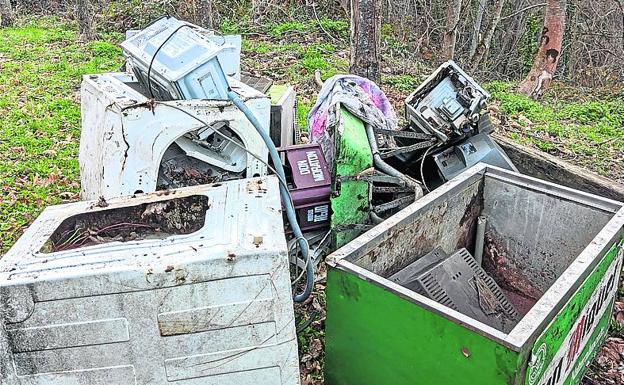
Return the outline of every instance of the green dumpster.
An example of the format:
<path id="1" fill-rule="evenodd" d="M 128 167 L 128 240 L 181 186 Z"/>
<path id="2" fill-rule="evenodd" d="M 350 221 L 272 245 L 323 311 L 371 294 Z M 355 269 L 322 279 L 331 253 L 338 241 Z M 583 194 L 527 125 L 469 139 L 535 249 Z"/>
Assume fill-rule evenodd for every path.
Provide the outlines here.
<path id="1" fill-rule="evenodd" d="M 328 385 L 545 385 L 578 384 L 585 369 L 606 337 L 622 264 L 624 241 L 624 204 L 493 167 L 480 163 L 328 256 L 325 378 Z M 482 266 L 506 294 L 520 314 L 514 327 L 505 332 L 445 306 L 387 279 L 439 246 L 449 254 L 462 247 L 474 252 L 477 223 L 480 217 L 487 218 Z"/>

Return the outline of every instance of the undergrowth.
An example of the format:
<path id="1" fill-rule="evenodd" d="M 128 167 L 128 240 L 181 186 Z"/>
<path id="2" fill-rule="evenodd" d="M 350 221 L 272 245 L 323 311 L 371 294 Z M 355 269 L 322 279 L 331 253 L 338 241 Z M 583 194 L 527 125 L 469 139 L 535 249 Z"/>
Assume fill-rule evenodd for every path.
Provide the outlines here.
<path id="1" fill-rule="evenodd" d="M 21 27 L 0 29 L 0 114 L 3 118 L 3 123 L 0 127 L 0 182 L 3 187 L 0 199 L 0 232 L 3 234 L 0 255 L 18 238 L 22 228 L 31 222 L 45 206 L 76 198 L 79 190 L 79 173 L 77 160 L 80 131 L 80 108 L 77 91 L 82 74 L 105 72 L 115 70 L 121 64 L 120 53 L 115 36 L 106 36 L 105 40 L 86 43 L 77 42 L 77 35 L 73 28 L 54 18 L 23 21 Z"/>
<path id="2" fill-rule="evenodd" d="M 536 101 L 513 91 L 516 84 L 500 82 L 490 82 L 487 87 L 508 123 L 503 125 L 511 137 L 549 152 L 571 159 L 603 175 L 622 179 L 624 168 L 624 103 L 619 93 L 605 93 L 594 95 L 590 92 L 579 92 L 579 89 L 562 86 L 556 86 L 542 101 Z M 569 96 L 576 93 L 575 97 Z"/>

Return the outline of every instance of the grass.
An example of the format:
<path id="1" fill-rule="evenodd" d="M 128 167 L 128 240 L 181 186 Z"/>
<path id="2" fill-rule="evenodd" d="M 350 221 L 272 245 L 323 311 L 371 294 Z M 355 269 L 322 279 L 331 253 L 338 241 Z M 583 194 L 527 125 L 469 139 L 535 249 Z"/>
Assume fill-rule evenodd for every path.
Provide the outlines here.
<path id="1" fill-rule="evenodd" d="M 34 18 L 14 28 L 0 29 L 0 113 L 4 120 L 0 128 L 0 181 L 3 187 L 0 197 L 0 231 L 2 235 L 0 255 L 10 247 L 25 228 L 45 206 L 79 198 L 79 172 L 77 158 L 80 133 L 80 112 L 78 89 L 81 75 L 115 70 L 121 63 L 121 52 L 117 45 L 121 35 L 104 35 L 101 40 L 88 43 L 78 42 L 75 27 L 52 18 Z M 610 92 L 601 93 L 580 91 L 575 88 L 555 87 L 543 101 L 537 102 L 513 92 L 514 83 L 492 82 L 485 85 L 491 92 L 503 133 L 522 142 L 569 159 L 607 176 L 624 181 L 624 107 L 621 96 Z M 250 35 L 243 40 L 243 68 L 271 78 L 277 82 L 294 84 L 298 93 L 297 122 L 305 128 L 307 115 L 313 105 L 318 91 L 313 79 L 316 70 L 320 70 L 322 79 L 348 70 L 346 43 L 348 28 L 346 22 L 323 19 L 270 24 L 259 35 Z M 430 72 L 420 64 L 412 63 L 418 70 L 411 74 L 396 70 L 383 74 L 382 85 L 397 108 L 401 108 L 402 101 L 422 80 L 421 73 Z M 301 355 L 317 358 L 319 341 L 323 339 L 322 316 L 317 325 L 298 335 Z M 223 33 L 240 33 L 247 28 L 236 21 L 225 19 L 220 27 Z M 384 39 L 386 50 L 403 50 L 385 30 Z M 323 292 L 314 292 L 320 308 L 324 308 Z M 309 369 L 317 376 L 321 370 Z"/>
<path id="2" fill-rule="evenodd" d="M 29 20 L 23 19 L 17 28 L 0 29 L 0 113 L 4 117 L 0 132 L 0 181 L 4 187 L 0 199 L 0 230 L 3 234 L 0 253 L 5 252 L 44 206 L 78 198 L 79 174 L 77 159 L 80 121 L 78 91 L 81 75 L 114 70 L 121 64 L 121 53 L 117 44 L 122 38 L 120 34 L 107 34 L 98 41 L 86 43 L 79 42 L 74 26 L 53 18 L 34 18 Z M 514 84 L 490 81 L 487 86 L 499 111 L 503 133 L 522 142 L 571 160 L 604 175 L 624 181 L 624 108 L 621 95 L 611 92 L 586 91 L 556 85 L 544 100 L 538 102 L 513 92 Z M 243 67 L 272 78 L 278 82 L 294 84 L 298 93 L 297 122 L 305 128 L 307 114 L 314 103 L 317 89 L 313 79 L 315 71 L 319 70 L 323 80 L 335 74 L 348 71 L 346 39 L 348 23 L 322 18 L 318 20 L 309 20 L 269 24 L 263 33 L 243 40 Z M 420 83 L 421 77 L 403 73 L 385 73 L 381 84 L 398 103 Z M 225 19 L 220 29 L 228 33 L 240 32 L 244 27 Z M 339 38 L 333 39 L 326 35 L 325 31 Z"/>
<path id="3" fill-rule="evenodd" d="M 389 85 L 403 92 L 410 93 L 415 90 L 418 85 L 420 84 L 420 80 L 416 77 L 408 74 L 402 74 L 400 75 L 384 75 L 381 80 L 383 84 Z"/>
<path id="4" fill-rule="evenodd" d="M 562 87 L 556 88 L 543 100 L 538 102 L 513 91 L 514 84 L 493 81 L 486 86 L 492 94 L 494 101 L 507 121 L 503 126 L 509 136 L 522 142 L 574 161 L 600 174 L 622 180 L 624 179 L 624 103 L 621 96 L 614 92 L 596 95 L 589 93 L 579 93 L 577 89 Z"/>
<path id="5" fill-rule="evenodd" d="M 0 254 L 6 251 L 18 237 L 24 227 L 30 223 L 46 205 L 55 204 L 71 199 L 76 199 L 79 190 L 78 147 L 80 132 L 80 106 L 77 99 L 77 90 L 82 74 L 110 71 L 119 67 L 121 62 L 120 51 L 113 39 L 117 36 L 107 36 L 105 40 L 86 43 L 77 42 L 77 36 L 73 29 L 51 17 L 31 22 L 25 22 L 22 26 L 0 30 L 0 114 L 3 118 L 3 123 L 0 127 L 0 182 L 3 187 L 0 199 L 0 231 L 3 235 Z"/>
<path id="6" fill-rule="evenodd" d="M 307 125 L 306 120 L 307 114 L 314 103 L 317 92 L 314 80 L 315 72 L 318 70 L 323 81 L 334 75 L 341 73 L 347 73 L 349 65 L 344 48 L 338 44 L 324 41 L 304 41 L 277 42 L 273 39 L 245 39 L 242 46 L 243 60 L 243 66 L 251 69 L 256 73 L 275 79 L 280 83 L 286 83 L 295 85 L 298 94 L 297 113 L 297 119 L 300 126 L 305 129 Z"/>
<path id="7" fill-rule="evenodd" d="M 334 20 L 324 17 L 317 20 L 299 21 L 293 21 L 269 24 L 267 29 L 268 34 L 273 37 L 279 37 L 296 33 L 302 33 L 319 32 L 319 30 L 324 33 L 330 34 L 333 37 L 343 38 L 348 36 L 349 30 L 349 25 L 347 22 L 339 20 Z"/>

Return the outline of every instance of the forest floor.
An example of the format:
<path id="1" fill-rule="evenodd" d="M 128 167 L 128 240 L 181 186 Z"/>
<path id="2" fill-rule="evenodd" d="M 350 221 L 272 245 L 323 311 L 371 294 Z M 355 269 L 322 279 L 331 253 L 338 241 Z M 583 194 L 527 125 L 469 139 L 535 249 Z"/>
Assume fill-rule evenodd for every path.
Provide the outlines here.
<path id="1" fill-rule="evenodd" d="M 0 256 L 8 249 L 45 206 L 77 200 L 79 189 L 78 146 L 80 134 L 80 112 L 79 87 L 82 74 L 115 71 L 123 62 L 118 44 L 123 36 L 118 33 L 102 34 L 99 41 L 79 42 L 74 25 L 52 18 L 21 19 L 17 28 L 0 29 L 0 174 L 2 189 L 0 197 Z M 624 106 L 621 89 L 596 90 L 579 88 L 556 82 L 545 98 L 538 102 L 512 92 L 515 84 L 497 81 L 482 83 L 493 95 L 490 109 L 500 132 L 518 141 L 558 156 L 624 184 Z M 348 23 L 321 19 L 317 21 L 293 22 L 268 25 L 262 29 L 246 30 L 233 25 L 222 25 L 222 33 L 243 33 L 243 70 L 271 78 L 276 82 L 294 84 L 298 94 L 298 121 L 302 127 L 319 91 L 313 76 L 318 69 L 323 79 L 348 70 Z M 402 115 L 404 98 L 434 69 L 417 63 L 399 41 L 383 36 L 384 60 L 382 87 L 393 102 L 398 115 Z M 299 308 L 318 315 L 312 326 L 299 335 L 304 384 L 322 384 L 324 299 L 323 284 L 318 283 L 314 299 Z M 621 329 L 616 327 L 602 365 L 610 366 L 613 375 L 621 376 L 619 369 L 624 348 Z M 624 383 L 620 377 L 616 382 L 587 382 L 591 383 Z M 608 372 L 597 370 L 592 375 L 600 376 Z"/>

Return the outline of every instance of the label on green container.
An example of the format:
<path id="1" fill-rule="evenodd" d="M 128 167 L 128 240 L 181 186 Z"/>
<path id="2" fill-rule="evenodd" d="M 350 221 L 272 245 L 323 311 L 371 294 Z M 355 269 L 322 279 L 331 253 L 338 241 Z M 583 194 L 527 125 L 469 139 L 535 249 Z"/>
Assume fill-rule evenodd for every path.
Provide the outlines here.
<path id="1" fill-rule="evenodd" d="M 532 350 L 525 383 L 529 385 L 562 385 L 577 384 L 586 366 L 606 337 L 608 331 L 612 305 L 618 288 L 618 279 L 620 274 L 624 252 L 624 243 L 620 243 L 611 249 L 538 339 Z"/>

